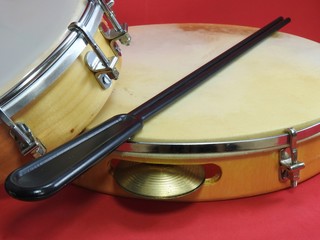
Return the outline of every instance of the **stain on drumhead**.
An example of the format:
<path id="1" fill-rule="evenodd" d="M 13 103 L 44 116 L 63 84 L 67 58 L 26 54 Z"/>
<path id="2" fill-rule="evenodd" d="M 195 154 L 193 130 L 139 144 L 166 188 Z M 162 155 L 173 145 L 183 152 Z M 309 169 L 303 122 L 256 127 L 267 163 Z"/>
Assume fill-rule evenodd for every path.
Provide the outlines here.
<path id="1" fill-rule="evenodd" d="M 249 35 L 255 31 L 256 29 L 257 28 L 249 27 L 238 26 L 226 25 L 222 25 L 216 24 L 218 25 L 208 24 L 180 24 L 178 25 L 179 29 L 180 29 L 184 31 L 205 31 L 217 33 L 236 34 L 245 35 Z"/>
<path id="2" fill-rule="evenodd" d="M 179 24 L 178 27 L 180 29 L 187 32 L 191 32 L 198 31 L 222 34 L 238 35 L 249 36 L 259 28 L 251 27 L 234 25 L 210 24 Z M 272 38 L 277 38 L 283 36 L 283 34 L 278 32 L 272 34 Z"/>

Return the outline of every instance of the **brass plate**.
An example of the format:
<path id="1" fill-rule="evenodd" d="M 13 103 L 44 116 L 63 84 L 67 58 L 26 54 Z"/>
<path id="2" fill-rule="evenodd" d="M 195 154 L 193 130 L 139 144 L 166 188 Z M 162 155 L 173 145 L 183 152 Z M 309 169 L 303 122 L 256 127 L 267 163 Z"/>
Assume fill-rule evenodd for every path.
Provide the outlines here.
<path id="1" fill-rule="evenodd" d="M 125 161 L 121 161 L 116 167 L 114 173 L 114 178 L 119 185 L 127 191 L 144 198 L 159 199 L 168 199 L 180 197 L 193 192 L 201 186 L 205 179 L 205 172 L 203 166 L 197 165 L 175 165 L 153 164 L 141 163 Z"/>

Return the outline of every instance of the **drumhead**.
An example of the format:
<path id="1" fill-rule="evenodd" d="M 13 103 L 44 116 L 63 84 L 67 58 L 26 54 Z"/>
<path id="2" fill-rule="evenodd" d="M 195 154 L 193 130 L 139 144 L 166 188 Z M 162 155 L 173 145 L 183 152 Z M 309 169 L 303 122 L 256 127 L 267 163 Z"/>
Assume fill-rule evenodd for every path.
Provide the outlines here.
<path id="1" fill-rule="evenodd" d="M 70 23 L 79 19 L 86 5 L 86 1 L 71 0 L 67 1 L 60 0 L 52 1 L 35 0 L 25 1 L 15 1 L 5 0 L 0 2 L 0 15 L 1 49 L 0 70 L 1 74 L 0 83 L 0 96 L 15 85 L 30 71 L 39 64 L 53 51 L 66 35 L 68 30 L 67 28 Z"/>
<path id="2" fill-rule="evenodd" d="M 214 76 L 209 80 L 146 123 L 142 130 L 131 140 L 135 142 L 162 143 L 187 142 L 196 143 L 258 138 L 283 134 L 286 129 L 290 127 L 301 129 L 319 122 L 320 112 L 319 104 L 320 98 L 320 44 L 297 36 L 283 33 L 276 33 Z M 96 120 L 92 123 L 92 127 L 116 114 L 129 112 L 161 91 L 251 34 L 256 29 L 237 26 L 198 24 L 174 24 L 170 25 L 152 25 L 131 27 L 130 31 L 133 40 L 130 48 L 123 49 L 126 57 L 123 62 L 123 70 L 121 78 L 110 99 Z"/>

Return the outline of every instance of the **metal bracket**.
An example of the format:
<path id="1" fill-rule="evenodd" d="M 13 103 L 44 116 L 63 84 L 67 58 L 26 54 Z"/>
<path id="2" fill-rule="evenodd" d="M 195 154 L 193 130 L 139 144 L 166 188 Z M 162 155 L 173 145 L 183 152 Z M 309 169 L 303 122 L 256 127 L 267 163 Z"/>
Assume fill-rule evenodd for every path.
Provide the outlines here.
<path id="1" fill-rule="evenodd" d="M 119 73 L 115 66 L 118 60 L 118 57 L 114 56 L 110 59 L 107 58 L 84 25 L 83 25 L 78 22 L 73 22 L 68 27 L 70 31 L 75 31 L 82 34 L 82 35 L 89 45 L 90 45 L 94 52 L 89 52 L 86 56 L 86 63 L 90 70 L 94 73 L 97 80 L 102 88 L 106 89 L 110 87 L 111 81 L 112 79 L 117 80 Z"/>
<path id="2" fill-rule="evenodd" d="M 112 73 L 110 76 L 110 72 L 106 70 L 105 66 L 104 66 L 99 58 L 94 51 L 90 51 L 86 54 L 85 59 L 86 63 L 88 68 L 95 74 L 96 79 L 100 85 L 103 89 L 108 89 L 112 84 L 112 79 L 114 79 Z M 116 63 L 118 59 L 116 58 L 112 58 L 113 62 L 110 63 L 111 66 L 115 66 Z"/>
<path id="3" fill-rule="evenodd" d="M 101 24 L 100 30 L 106 39 L 110 40 L 110 46 L 115 54 L 118 56 L 121 55 L 121 51 L 116 42 L 119 40 L 120 43 L 127 46 L 129 45 L 131 41 L 131 37 L 128 32 L 128 26 L 126 23 L 120 24 L 117 20 L 115 15 L 111 8 L 114 4 L 114 0 L 111 0 L 106 3 L 105 0 L 98 0 L 99 3 L 105 15 L 113 26 L 113 30 L 108 27 Z"/>
<path id="4" fill-rule="evenodd" d="M 284 149 L 280 149 L 280 159 L 279 178 L 281 182 L 285 182 L 289 179 L 291 183 L 291 187 L 297 187 L 299 179 L 300 179 L 300 170 L 302 170 L 305 166 L 304 162 L 299 162 L 297 159 L 297 133 L 295 129 L 290 127 L 287 131 L 289 135 L 289 147 Z"/>
<path id="5" fill-rule="evenodd" d="M 32 155 L 36 158 L 41 156 L 45 154 L 46 153 L 46 149 L 42 143 L 35 137 L 34 136 L 31 131 L 25 124 L 21 123 L 17 123 L 13 122 L 9 116 L 7 116 L 0 108 L 0 118 L 4 124 L 8 126 L 10 130 L 10 134 L 16 142 L 20 151 L 24 156 L 28 154 Z"/>

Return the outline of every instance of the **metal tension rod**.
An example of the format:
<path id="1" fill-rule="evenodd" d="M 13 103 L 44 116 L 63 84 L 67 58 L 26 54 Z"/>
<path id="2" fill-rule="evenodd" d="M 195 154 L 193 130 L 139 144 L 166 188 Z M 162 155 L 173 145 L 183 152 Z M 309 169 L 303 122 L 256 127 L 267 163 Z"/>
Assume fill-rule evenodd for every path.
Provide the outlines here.
<path id="1" fill-rule="evenodd" d="M 129 113 L 115 116 L 96 127 L 41 157 L 16 170 L 8 176 L 5 183 L 5 187 L 8 193 L 15 198 L 28 201 L 44 199 L 54 194 L 112 152 L 129 138 L 142 129 L 144 122 L 184 95 L 241 55 L 252 47 L 283 27 L 290 22 L 289 18 L 284 19 L 279 17 L 220 55 L 182 79 Z"/>

